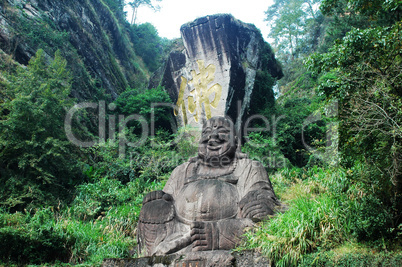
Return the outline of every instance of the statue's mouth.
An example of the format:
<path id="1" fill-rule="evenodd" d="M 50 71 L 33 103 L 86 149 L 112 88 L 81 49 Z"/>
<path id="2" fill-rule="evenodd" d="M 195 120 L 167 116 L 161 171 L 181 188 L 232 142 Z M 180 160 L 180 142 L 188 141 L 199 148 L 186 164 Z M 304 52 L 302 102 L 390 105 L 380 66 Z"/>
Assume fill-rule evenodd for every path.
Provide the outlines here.
<path id="1" fill-rule="evenodd" d="M 222 145 L 222 143 L 218 141 L 211 140 L 209 141 L 207 146 L 208 150 L 213 150 L 213 151 L 221 149 Z"/>
<path id="2" fill-rule="evenodd" d="M 211 146 L 209 145 L 207 146 L 208 150 L 212 150 L 215 151 L 221 149 L 222 146 Z"/>

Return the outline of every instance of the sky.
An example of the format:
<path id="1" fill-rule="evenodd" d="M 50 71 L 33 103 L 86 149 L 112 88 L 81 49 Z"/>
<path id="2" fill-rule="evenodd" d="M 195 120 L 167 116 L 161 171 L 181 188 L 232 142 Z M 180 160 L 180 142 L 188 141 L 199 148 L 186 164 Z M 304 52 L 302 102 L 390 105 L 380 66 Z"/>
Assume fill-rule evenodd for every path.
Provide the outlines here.
<path id="1" fill-rule="evenodd" d="M 203 0 L 199 1 L 189 0 L 163 0 L 157 4 L 162 8 L 156 12 L 147 7 L 140 7 L 137 14 L 136 24 L 148 22 L 152 23 L 157 28 L 159 36 L 171 39 L 180 37 L 180 29 L 181 25 L 194 20 L 199 17 L 221 13 L 230 13 L 236 18 L 244 22 L 254 24 L 257 28 L 261 30 L 264 39 L 268 41 L 267 36 L 269 32 L 269 28 L 264 20 L 265 18 L 265 12 L 274 0 L 245 0 L 241 1 L 235 0 Z M 126 5 L 127 18 L 130 23 L 132 11 Z"/>

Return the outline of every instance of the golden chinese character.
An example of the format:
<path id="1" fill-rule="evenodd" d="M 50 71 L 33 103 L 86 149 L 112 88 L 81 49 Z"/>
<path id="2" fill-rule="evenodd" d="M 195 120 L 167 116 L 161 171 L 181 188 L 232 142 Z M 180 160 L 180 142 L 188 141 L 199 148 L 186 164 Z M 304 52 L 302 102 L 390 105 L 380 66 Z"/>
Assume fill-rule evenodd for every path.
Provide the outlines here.
<path id="1" fill-rule="evenodd" d="M 208 88 L 209 84 L 214 81 L 215 77 L 215 72 L 216 68 L 212 63 L 205 68 L 203 60 L 197 60 L 197 62 L 200 73 L 197 74 L 193 69 L 191 72 L 192 80 L 187 81 L 187 79 L 182 76 L 181 79 L 181 83 L 177 106 L 182 110 L 184 123 L 187 124 L 187 117 L 184 100 L 184 92 L 187 85 L 188 84 L 193 86 L 189 93 L 187 97 L 188 111 L 192 114 L 194 114 L 194 118 L 197 123 L 201 114 L 202 106 L 204 106 L 206 118 L 209 119 L 212 117 L 211 112 L 211 105 L 213 108 L 217 108 L 222 92 L 222 88 L 220 84 L 217 83 Z M 178 114 L 176 109 L 174 113 L 176 117 Z M 213 95 L 212 100 L 209 98 Z"/>

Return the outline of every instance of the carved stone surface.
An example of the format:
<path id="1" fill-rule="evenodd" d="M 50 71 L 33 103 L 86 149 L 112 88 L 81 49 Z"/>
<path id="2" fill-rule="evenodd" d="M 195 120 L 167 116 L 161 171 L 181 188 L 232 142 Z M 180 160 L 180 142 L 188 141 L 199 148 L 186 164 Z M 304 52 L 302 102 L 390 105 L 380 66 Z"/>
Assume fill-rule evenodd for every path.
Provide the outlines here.
<path id="1" fill-rule="evenodd" d="M 101 267 L 177 267 L 208 267 L 212 266 L 221 267 L 233 267 L 237 266 L 252 267 L 270 267 L 271 265 L 270 261 L 257 252 L 253 251 L 246 251 L 230 253 L 227 251 L 208 251 L 204 252 L 195 252 L 184 255 L 172 254 L 164 256 L 153 256 L 134 259 L 105 259 Z"/>
<path id="2" fill-rule="evenodd" d="M 173 171 L 163 190 L 152 192 L 145 196 L 138 224 L 138 235 L 139 253 L 146 256 L 159 255 L 165 255 L 175 253 L 180 255 L 203 251 L 227 251 L 234 248 L 239 242 L 245 228 L 253 225 L 253 223 L 274 214 L 281 205 L 276 197 L 266 171 L 260 162 L 250 160 L 243 154 L 237 152 L 237 138 L 234 134 L 234 125 L 230 120 L 223 117 L 213 117 L 204 124 L 198 152 L 198 156 L 179 166 Z"/>
<path id="3" fill-rule="evenodd" d="M 219 14 L 199 18 L 192 22 L 181 26 L 181 34 L 184 46 L 183 51 L 175 51 L 170 54 L 161 84 L 164 86 L 179 109 L 175 113 L 178 119 L 178 126 L 189 125 L 196 128 L 200 128 L 206 120 L 214 116 L 230 116 L 235 122 L 238 130 L 250 105 L 255 87 L 258 71 L 263 70 L 279 80 L 283 75 L 280 65 L 276 61 L 274 55 L 269 45 L 264 41 L 260 32 L 254 25 L 241 22 L 228 14 Z M 263 93 L 265 98 L 274 98 L 271 88 L 267 88 Z M 238 100 L 242 103 L 238 108 Z"/>

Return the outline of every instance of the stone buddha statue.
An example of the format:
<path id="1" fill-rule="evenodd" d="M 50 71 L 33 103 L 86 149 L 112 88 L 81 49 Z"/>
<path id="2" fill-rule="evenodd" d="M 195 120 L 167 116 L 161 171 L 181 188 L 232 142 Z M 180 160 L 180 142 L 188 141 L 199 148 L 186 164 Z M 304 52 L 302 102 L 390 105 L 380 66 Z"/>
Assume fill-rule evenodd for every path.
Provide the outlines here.
<path id="1" fill-rule="evenodd" d="M 230 120 L 223 117 L 213 117 L 203 125 L 201 139 L 199 143 L 198 156 L 179 166 L 173 171 L 163 190 L 152 192 L 145 196 L 138 224 L 138 238 L 139 253 L 147 256 L 156 255 L 164 255 L 174 253 L 182 254 L 190 252 L 216 250 L 229 250 L 234 248 L 239 242 L 244 229 L 274 213 L 280 205 L 276 197 L 267 173 L 261 163 L 248 159 L 245 154 L 237 152 L 238 145 L 237 138 L 234 133 L 234 125 Z"/>

